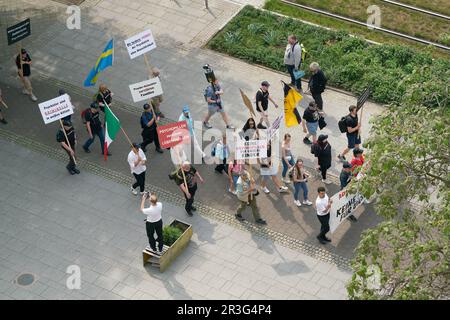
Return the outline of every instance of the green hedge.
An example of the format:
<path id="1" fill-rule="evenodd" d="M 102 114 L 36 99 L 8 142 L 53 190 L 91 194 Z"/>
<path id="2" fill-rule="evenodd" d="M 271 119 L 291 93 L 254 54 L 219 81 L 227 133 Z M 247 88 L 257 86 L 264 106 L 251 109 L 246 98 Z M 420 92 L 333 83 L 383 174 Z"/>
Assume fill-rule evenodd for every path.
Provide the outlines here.
<path id="1" fill-rule="evenodd" d="M 405 86 L 400 80 L 420 67 L 427 66 L 431 68 L 437 73 L 447 77 L 450 69 L 450 59 L 433 59 L 430 52 L 420 52 L 409 47 L 396 45 L 371 45 L 363 39 L 350 36 L 345 32 L 327 30 L 323 28 L 312 26 L 290 18 L 280 17 L 269 12 L 256 9 L 250 6 L 246 6 L 208 44 L 210 48 L 253 63 L 260 64 L 281 71 L 285 71 L 283 59 L 288 34 L 296 34 L 307 50 L 309 54 L 301 69 L 305 69 L 313 61 L 317 61 L 329 79 L 329 85 L 345 89 L 356 94 L 360 93 L 370 84 L 373 88 L 373 100 L 382 103 L 398 102 L 405 92 Z"/>

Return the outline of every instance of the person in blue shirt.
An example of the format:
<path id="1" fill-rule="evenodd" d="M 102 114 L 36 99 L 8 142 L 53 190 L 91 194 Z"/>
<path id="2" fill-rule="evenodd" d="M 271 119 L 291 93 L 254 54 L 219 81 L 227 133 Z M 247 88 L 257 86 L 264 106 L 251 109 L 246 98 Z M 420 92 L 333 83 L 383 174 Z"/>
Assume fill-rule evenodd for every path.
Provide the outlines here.
<path id="1" fill-rule="evenodd" d="M 204 119 L 203 124 L 208 129 L 212 128 L 212 126 L 209 122 L 210 117 L 216 113 L 220 113 L 225 124 L 227 129 L 235 129 L 230 123 L 228 116 L 224 109 L 223 102 L 221 97 L 223 94 L 223 90 L 220 85 L 216 78 L 215 81 L 209 84 L 205 91 L 205 99 L 208 105 L 208 112 Z"/>
<path id="2" fill-rule="evenodd" d="M 207 155 L 202 151 L 202 149 L 197 140 L 194 132 L 193 121 L 192 117 L 190 113 L 190 109 L 188 105 L 183 106 L 183 111 L 182 113 L 179 117 L 178 121 L 186 121 L 187 123 L 188 128 L 190 135 L 192 143 L 193 141 L 194 149 L 195 151 L 202 155 L 202 159 L 203 158 Z"/>
<path id="3" fill-rule="evenodd" d="M 158 121 L 159 117 L 155 118 L 149 104 L 147 103 L 143 105 L 144 111 L 141 116 L 140 120 L 142 129 L 143 129 L 141 134 L 143 141 L 141 144 L 141 148 L 143 152 L 146 152 L 146 146 L 154 141 L 156 150 L 158 153 L 163 153 L 163 150 L 161 149 L 159 140 L 157 132 L 157 126 L 156 121 Z"/>

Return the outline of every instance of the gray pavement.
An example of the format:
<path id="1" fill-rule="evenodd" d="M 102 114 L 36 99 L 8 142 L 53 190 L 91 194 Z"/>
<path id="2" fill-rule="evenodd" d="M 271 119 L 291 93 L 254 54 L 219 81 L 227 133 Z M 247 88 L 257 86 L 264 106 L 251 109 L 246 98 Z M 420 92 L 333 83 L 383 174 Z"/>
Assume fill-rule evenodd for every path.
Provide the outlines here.
<path id="1" fill-rule="evenodd" d="M 344 299 L 346 295 L 344 285 L 351 275 L 348 271 L 343 271 L 334 266 L 215 220 L 199 215 L 189 219 L 194 231 L 192 240 L 187 248 L 164 274 L 151 266 L 143 267 L 141 252 L 146 243 L 143 215 L 138 211 L 139 199 L 129 193 L 128 185 L 116 183 L 84 170 L 80 175 L 69 176 L 62 163 L 0 138 L 0 155 L 2 162 L 0 169 L 0 237 L 2 245 L 0 249 L 0 299 Z M 164 202 L 163 219 L 166 224 L 176 218 L 186 221 L 187 217 L 180 207 Z M 81 289 L 68 289 L 65 284 L 69 276 L 66 269 L 72 265 L 80 266 L 81 273 Z M 21 273 L 32 273 L 36 280 L 31 286 L 20 286 L 14 281 Z"/>

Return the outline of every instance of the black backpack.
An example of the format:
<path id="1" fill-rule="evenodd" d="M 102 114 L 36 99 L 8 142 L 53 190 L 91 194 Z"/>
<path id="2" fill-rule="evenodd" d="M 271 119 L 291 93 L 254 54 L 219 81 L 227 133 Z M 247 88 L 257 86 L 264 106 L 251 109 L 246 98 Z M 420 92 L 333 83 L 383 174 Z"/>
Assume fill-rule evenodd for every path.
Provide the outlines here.
<path id="1" fill-rule="evenodd" d="M 311 147 L 310 151 L 312 155 L 313 154 L 316 157 L 318 157 L 320 152 L 320 147 L 317 142 L 312 144 L 311 143 Z"/>
<path id="2" fill-rule="evenodd" d="M 347 133 L 347 122 L 346 124 L 348 116 L 349 115 L 342 117 L 338 122 L 338 126 L 341 133 Z"/>

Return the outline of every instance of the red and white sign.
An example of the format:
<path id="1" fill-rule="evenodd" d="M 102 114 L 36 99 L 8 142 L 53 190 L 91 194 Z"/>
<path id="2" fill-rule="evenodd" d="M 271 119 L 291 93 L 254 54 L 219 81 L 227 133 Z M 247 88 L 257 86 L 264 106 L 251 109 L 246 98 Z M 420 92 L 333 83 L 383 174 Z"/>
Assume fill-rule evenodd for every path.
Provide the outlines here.
<path id="1" fill-rule="evenodd" d="M 190 143 L 190 136 L 186 120 L 165 125 L 157 127 L 157 132 L 161 147 L 167 149 L 175 146 L 181 143 L 188 144 Z"/>

